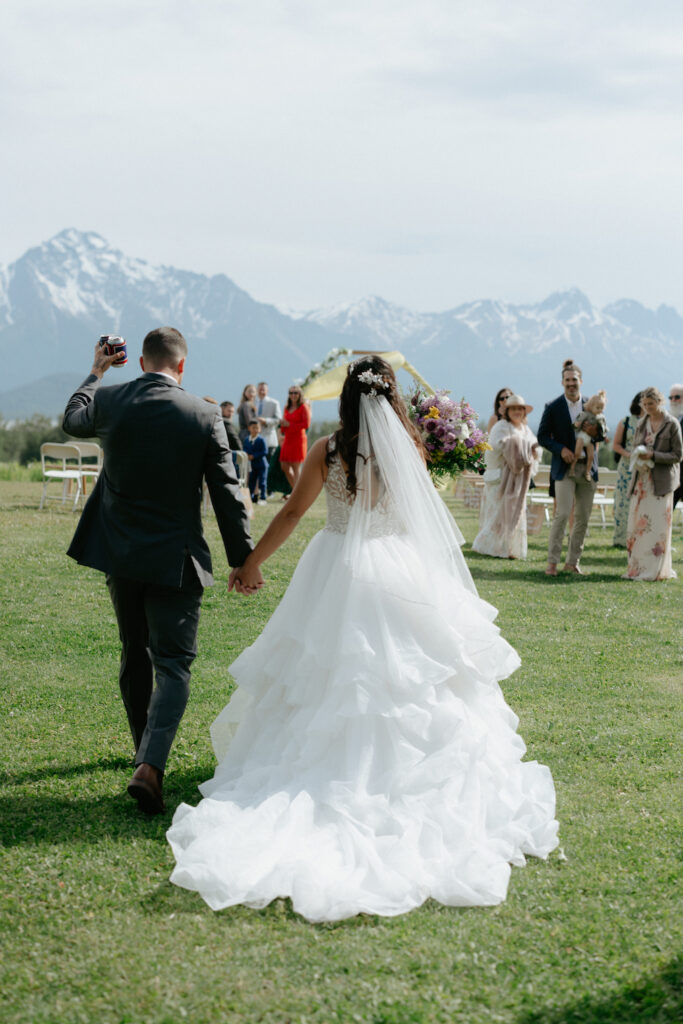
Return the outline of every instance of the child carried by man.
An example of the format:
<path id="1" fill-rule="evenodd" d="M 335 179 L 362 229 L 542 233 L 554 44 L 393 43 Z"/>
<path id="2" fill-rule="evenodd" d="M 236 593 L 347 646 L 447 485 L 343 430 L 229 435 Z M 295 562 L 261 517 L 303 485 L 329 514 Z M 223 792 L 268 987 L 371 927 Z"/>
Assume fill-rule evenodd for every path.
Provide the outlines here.
<path id="1" fill-rule="evenodd" d="M 573 425 L 577 435 L 573 460 L 568 473 L 570 477 L 575 476 L 576 465 L 585 452 L 586 459 L 585 478 L 590 479 L 596 444 L 606 440 L 608 431 L 604 411 L 606 404 L 606 391 L 602 389 L 587 400 L 583 410 L 578 416 Z M 595 428 L 595 434 L 590 434 L 584 429 L 586 425 Z"/>

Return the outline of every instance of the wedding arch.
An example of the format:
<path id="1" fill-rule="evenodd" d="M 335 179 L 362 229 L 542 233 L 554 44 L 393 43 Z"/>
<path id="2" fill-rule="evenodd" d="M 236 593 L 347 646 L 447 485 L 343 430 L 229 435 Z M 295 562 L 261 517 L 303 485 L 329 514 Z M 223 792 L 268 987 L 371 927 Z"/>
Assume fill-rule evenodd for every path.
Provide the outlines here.
<path id="1" fill-rule="evenodd" d="M 428 393 L 433 394 L 435 389 L 430 385 L 399 351 L 334 349 L 321 364 L 314 366 L 308 376 L 302 383 L 302 392 L 305 399 L 309 401 L 336 399 L 341 392 L 349 364 L 356 357 L 363 355 L 379 355 L 396 370 L 402 369 L 411 375 Z M 339 362 L 340 358 L 349 356 L 343 362 Z"/>

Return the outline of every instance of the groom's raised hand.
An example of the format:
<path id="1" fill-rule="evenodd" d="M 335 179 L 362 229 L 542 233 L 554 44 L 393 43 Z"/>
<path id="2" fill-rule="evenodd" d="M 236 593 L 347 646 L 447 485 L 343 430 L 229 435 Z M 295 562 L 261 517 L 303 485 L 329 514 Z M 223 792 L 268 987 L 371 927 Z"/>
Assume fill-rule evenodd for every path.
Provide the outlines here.
<path id="1" fill-rule="evenodd" d="M 100 346 L 98 341 L 95 346 L 94 358 L 91 373 L 101 379 L 104 374 L 113 364 L 118 358 L 117 354 L 107 355 L 104 350 L 104 348 Z"/>

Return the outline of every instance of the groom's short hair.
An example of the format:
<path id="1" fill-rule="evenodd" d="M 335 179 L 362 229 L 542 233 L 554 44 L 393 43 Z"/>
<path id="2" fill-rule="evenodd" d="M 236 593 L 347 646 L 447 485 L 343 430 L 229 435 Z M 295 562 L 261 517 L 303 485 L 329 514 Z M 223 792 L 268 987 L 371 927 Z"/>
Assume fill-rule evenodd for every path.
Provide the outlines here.
<path id="1" fill-rule="evenodd" d="M 188 348 L 186 340 L 177 329 L 166 326 L 151 330 L 143 339 L 142 353 L 144 360 L 152 366 L 176 367 L 180 361 L 187 356 Z"/>

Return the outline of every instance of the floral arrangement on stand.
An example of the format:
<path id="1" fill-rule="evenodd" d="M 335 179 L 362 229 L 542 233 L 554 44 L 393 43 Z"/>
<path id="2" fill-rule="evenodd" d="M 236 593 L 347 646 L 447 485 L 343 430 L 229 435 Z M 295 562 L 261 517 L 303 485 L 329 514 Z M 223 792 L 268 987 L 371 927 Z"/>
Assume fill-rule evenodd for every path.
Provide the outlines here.
<path id="1" fill-rule="evenodd" d="M 333 348 L 322 361 L 313 365 L 305 378 L 296 379 L 295 383 L 303 389 L 319 376 L 335 367 L 341 357 L 350 355 L 352 350 L 347 348 Z"/>
<path id="2" fill-rule="evenodd" d="M 492 449 L 488 442 L 488 435 L 477 426 L 478 415 L 465 399 L 458 402 L 450 398 L 448 390 L 439 390 L 430 395 L 421 387 L 409 398 L 408 409 L 410 417 L 418 429 L 427 450 L 428 466 L 432 477 L 436 482 L 465 470 L 482 474 L 485 469 L 485 452 Z"/>

